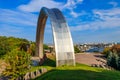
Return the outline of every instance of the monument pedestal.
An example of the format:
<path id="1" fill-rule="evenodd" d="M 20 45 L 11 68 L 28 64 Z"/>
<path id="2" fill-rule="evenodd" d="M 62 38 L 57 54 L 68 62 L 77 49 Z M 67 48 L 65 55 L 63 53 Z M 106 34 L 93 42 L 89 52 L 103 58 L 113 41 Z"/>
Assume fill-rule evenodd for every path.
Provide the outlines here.
<path id="1" fill-rule="evenodd" d="M 57 60 L 56 62 L 56 66 L 71 66 L 69 65 L 75 66 L 75 60 L 73 59 L 69 59 L 67 60 Z"/>

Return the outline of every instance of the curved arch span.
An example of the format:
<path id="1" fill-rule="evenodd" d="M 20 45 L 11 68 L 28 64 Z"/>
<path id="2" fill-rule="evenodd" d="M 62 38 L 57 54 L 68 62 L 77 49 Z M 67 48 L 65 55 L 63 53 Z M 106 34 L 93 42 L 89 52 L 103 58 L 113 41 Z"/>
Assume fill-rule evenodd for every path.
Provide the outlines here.
<path id="1" fill-rule="evenodd" d="M 40 12 L 40 14 L 38 20 L 37 26 L 36 39 L 36 56 L 39 56 L 40 59 L 43 59 L 43 45 L 44 33 L 46 21 L 48 17 L 50 18 L 53 35 L 53 37 L 55 48 L 56 62 L 56 66 L 67 65 L 75 65 L 75 59 L 74 52 L 73 43 L 70 32 L 69 28 L 65 19 L 60 10 L 55 8 L 51 9 L 50 9 L 43 7 Z"/>

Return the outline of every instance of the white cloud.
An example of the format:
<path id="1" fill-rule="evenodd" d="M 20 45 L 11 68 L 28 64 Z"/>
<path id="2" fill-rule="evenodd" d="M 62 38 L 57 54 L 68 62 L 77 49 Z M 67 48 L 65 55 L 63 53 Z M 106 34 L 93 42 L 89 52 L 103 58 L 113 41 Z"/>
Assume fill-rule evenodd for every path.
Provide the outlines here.
<path id="1" fill-rule="evenodd" d="M 39 12 L 42 7 L 55 8 L 60 8 L 64 5 L 62 3 L 56 2 L 52 0 L 31 0 L 28 4 L 24 4 L 19 6 L 18 9 L 23 10 L 21 11 L 34 12 Z"/>
<path id="2" fill-rule="evenodd" d="M 35 32 L 37 24 L 37 18 L 38 16 L 34 14 L 26 12 L 23 12 L 15 10 L 4 9 L 0 9 L 0 35 L 9 36 L 13 36 L 17 37 L 26 38 L 30 40 L 34 40 L 35 38 Z"/>
<path id="3" fill-rule="evenodd" d="M 70 14 L 75 18 L 76 18 L 83 15 L 88 14 L 84 11 L 80 11 L 82 12 L 77 13 L 72 10 L 71 10 Z"/>
<path id="4" fill-rule="evenodd" d="M 74 16 L 72 17 L 76 17 L 75 18 L 79 16 L 79 14 L 73 11 L 71 11 L 70 14 Z"/>
<path id="5" fill-rule="evenodd" d="M 13 25 L 11 24 L 16 25 L 31 26 L 36 26 L 37 22 L 37 16 L 31 13 L 23 12 L 16 11 L 7 9 L 0 9 L 0 22 L 2 23 L 10 24 Z"/>
<path id="6" fill-rule="evenodd" d="M 116 16 L 120 15 L 120 8 L 111 8 L 113 9 L 103 10 L 93 10 L 93 13 L 96 14 L 100 15 L 101 16 Z"/>
<path id="7" fill-rule="evenodd" d="M 98 17 L 95 21 L 84 23 L 82 23 L 76 26 L 71 27 L 72 32 L 73 31 L 84 30 L 95 30 L 100 29 L 111 28 L 115 28 L 120 27 L 120 8 L 112 8 L 114 9 L 104 10 L 93 10 L 93 12 L 94 16 L 92 17 L 96 17 L 96 15 L 98 15 L 97 18 Z"/>
<path id="8" fill-rule="evenodd" d="M 115 7 L 119 4 L 116 2 L 111 2 L 107 3 L 114 6 L 112 7 Z"/>
<path id="9" fill-rule="evenodd" d="M 69 9 L 70 10 L 70 14 L 75 18 L 81 15 L 81 13 L 77 13 L 73 10 L 77 7 L 77 4 L 80 4 L 84 1 L 82 0 L 67 0 L 67 2 L 68 3 L 64 4 L 63 9 Z"/>
<path id="10" fill-rule="evenodd" d="M 58 8 L 62 10 L 68 9 L 69 11 L 70 9 L 70 14 L 74 17 L 78 17 L 79 15 L 79 13 L 77 13 L 73 10 L 77 7 L 77 4 L 80 4 L 84 1 L 82 0 L 67 0 L 67 3 L 57 2 L 53 0 L 32 0 L 27 4 L 23 4 L 19 6 L 18 5 L 18 9 L 23 11 L 30 12 L 39 12 L 42 7 L 54 8 Z"/>
<path id="11" fill-rule="evenodd" d="M 65 8 L 69 8 L 69 9 L 74 8 L 78 7 L 75 5 L 80 4 L 84 1 L 82 0 L 67 0 L 67 2 L 64 6 Z"/>
<path id="12" fill-rule="evenodd" d="M 77 7 L 76 5 L 82 3 L 84 1 L 82 0 L 67 0 L 67 2 L 64 6 L 64 8 L 71 9 L 73 9 Z"/>

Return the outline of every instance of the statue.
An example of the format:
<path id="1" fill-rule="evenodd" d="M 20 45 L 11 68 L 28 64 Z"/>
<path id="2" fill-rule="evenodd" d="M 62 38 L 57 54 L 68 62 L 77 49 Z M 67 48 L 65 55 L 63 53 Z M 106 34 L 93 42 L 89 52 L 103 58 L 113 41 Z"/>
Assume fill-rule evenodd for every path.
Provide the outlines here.
<path id="1" fill-rule="evenodd" d="M 56 66 L 69 65 L 75 65 L 75 61 L 74 50 L 73 43 L 70 31 L 67 23 L 65 19 L 65 18 L 60 10 L 55 8 L 51 9 L 50 9 L 43 7 L 40 12 L 40 14 L 38 20 L 37 26 L 36 39 L 36 54 L 34 55 L 39 56 L 41 63 L 43 60 L 43 56 L 44 58 L 43 51 L 43 46 L 44 32 L 46 21 L 48 17 L 50 18 L 52 30 L 55 49 L 56 61 Z"/>

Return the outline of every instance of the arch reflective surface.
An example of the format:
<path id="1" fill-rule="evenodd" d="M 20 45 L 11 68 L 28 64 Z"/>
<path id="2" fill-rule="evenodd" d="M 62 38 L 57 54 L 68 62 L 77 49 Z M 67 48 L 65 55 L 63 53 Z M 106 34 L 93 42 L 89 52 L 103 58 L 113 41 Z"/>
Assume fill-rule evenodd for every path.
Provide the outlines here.
<path id="1" fill-rule="evenodd" d="M 46 21 L 48 17 L 50 18 L 52 30 L 53 34 L 55 50 L 56 60 L 56 66 L 67 65 L 75 65 L 75 59 L 74 52 L 73 43 L 70 32 L 69 28 L 65 19 L 60 10 L 55 8 L 51 9 L 50 9 L 43 7 L 40 12 L 40 14 L 38 20 L 37 26 L 36 39 L 36 56 L 39 56 L 42 60 L 43 56 L 43 44 L 44 34 Z"/>

